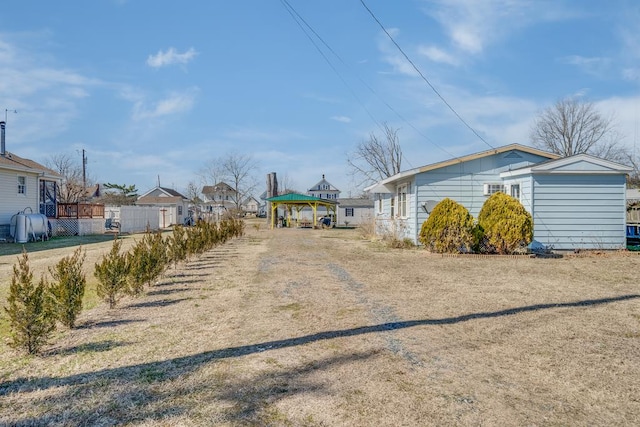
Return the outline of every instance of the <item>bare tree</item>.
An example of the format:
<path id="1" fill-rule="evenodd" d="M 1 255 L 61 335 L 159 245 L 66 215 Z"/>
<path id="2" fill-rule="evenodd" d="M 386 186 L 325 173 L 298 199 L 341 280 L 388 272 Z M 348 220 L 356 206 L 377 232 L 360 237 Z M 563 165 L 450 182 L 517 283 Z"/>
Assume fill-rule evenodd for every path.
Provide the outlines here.
<path id="1" fill-rule="evenodd" d="M 230 181 L 226 183 L 233 188 L 234 194 L 230 195 L 235 206 L 236 212 L 240 212 L 242 203 L 245 199 L 253 193 L 257 186 L 257 181 L 253 174 L 257 167 L 257 163 L 251 155 L 232 153 L 221 159 L 220 163 L 220 167 L 225 179 Z"/>
<path id="2" fill-rule="evenodd" d="M 564 157 L 584 153 L 614 161 L 628 163 L 629 153 L 620 143 L 621 136 L 615 129 L 612 119 L 603 117 L 597 110 L 592 102 L 581 101 L 574 98 L 567 98 L 558 101 L 552 106 L 544 110 L 537 118 L 531 130 L 531 141 L 535 147 L 557 154 Z"/>
<path id="3" fill-rule="evenodd" d="M 402 152 L 399 140 L 397 134 L 398 130 L 391 127 L 387 123 L 383 124 L 384 136 L 383 138 L 378 137 L 375 133 L 371 133 L 368 141 L 364 141 L 358 144 L 356 150 L 347 160 L 352 175 L 357 182 L 358 186 L 370 184 L 394 175 L 401 171 Z"/>
<path id="4" fill-rule="evenodd" d="M 278 187 L 279 185 L 278 194 L 281 195 L 291 193 L 301 193 L 296 188 L 296 184 L 287 173 L 285 173 L 278 178 Z"/>
<path id="5" fill-rule="evenodd" d="M 629 160 L 628 164 L 633 167 L 633 171 L 627 176 L 627 184 L 628 188 L 640 188 L 640 160 L 639 162 L 637 154 L 629 156 Z"/>
<path id="6" fill-rule="evenodd" d="M 200 215 L 200 205 L 202 204 L 202 200 L 200 197 L 201 192 L 199 186 L 193 181 L 188 181 L 186 189 L 186 196 L 192 206 L 195 210 L 194 214 L 196 218 Z"/>
<path id="7" fill-rule="evenodd" d="M 51 155 L 45 162 L 46 166 L 60 174 L 63 177 L 62 184 L 57 187 L 58 200 L 63 203 L 75 203 L 81 200 L 85 192 L 83 177 L 82 165 L 77 162 L 71 155 L 61 153 Z"/>
<path id="8" fill-rule="evenodd" d="M 219 183 L 225 179 L 224 172 L 221 166 L 222 160 L 220 159 L 213 159 L 209 161 L 199 170 L 198 175 L 201 181 L 202 185 L 215 185 Z"/>

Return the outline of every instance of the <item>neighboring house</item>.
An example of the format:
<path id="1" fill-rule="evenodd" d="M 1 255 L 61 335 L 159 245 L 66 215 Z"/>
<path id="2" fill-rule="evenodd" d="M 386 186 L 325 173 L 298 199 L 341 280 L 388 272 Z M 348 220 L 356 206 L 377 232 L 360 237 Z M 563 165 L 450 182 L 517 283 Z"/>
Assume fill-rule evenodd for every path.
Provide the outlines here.
<path id="1" fill-rule="evenodd" d="M 258 212 L 260 207 L 260 203 L 255 197 L 251 196 L 247 198 L 242 202 L 241 207 L 241 208 L 245 214 L 246 213 L 256 215 Z"/>
<path id="2" fill-rule="evenodd" d="M 340 194 L 340 190 L 339 190 L 331 184 L 325 179 L 324 173 L 322 176 L 322 180 L 320 181 L 307 191 L 307 194 L 311 196 L 323 199 L 333 200 L 337 200 Z"/>
<path id="3" fill-rule="evenodd" d="M 640 234 L 640 189 L 635 188 L 635 189 L 626 189 L 627 209 L 627 225 L 635 227 L 630 230 L 627 230 L 627 235 Z"/>
<path id="4" fill-rule="evenodd" d="M 584 154 L 561 158 L 556 155 L 518 144 L 514 144 L 429 165 L 399 173 L 365 189 L 374 195 L 377 228 L 379 233 L 393 233 L 402 238 L 407 237 L 417 243 L 420 228 L 437 202 L 447 197 L 465 206 L 476 219 L 485 200 L 493 193 L 502 191 L 518 199 L 532 216 L 534 223 L 534 246 L 560 250 L 591 249 L 619 249 L 625 247 L 626 175 L 632 168 Z"/>
<path id="5" fill-rule="evenodd" d="M 2 122 L 2 137 L 0 152 L 0 238 L 5 239 L 9 236 L 11 219 L 14 215 L 26 209 L 26 213 L 41 213 L 51 218 L 55 218 L 57 213 L 57 190 L 63 178 L 54 171 L 34 161 L 20 157 L 5 150 L 4 123 Z"/>
<path id="6" fill-rule="evenodd" d="M 203 206 L 205 212 L 221 214 L 228 210 L 236 209 L 236 201 L 238 196 L 235 190 L 229 185 L 224 182 L 220 182 L 212 186 L 203 186 L 201 194 L 202 194 Z"/>
<path id="7" fill-rule="evenodd" d="M 633 189 L 628 189 L 626 190 L 626 194 L 627 202 L 630 204 L 635 204 L 640 203 L 640 189 L 635 188 Z"/>
<path id="8" fill-rule="evenodd" d="M 369 198 L 343 198 L 338 199 L 337 214 L 337 224 L 340 226 L 357 226 L 374 221 L 375 216 L 374 207 L 374 201 Z"/>
<path id="9" fill-rule="evenodd" d="M 158 186 L 137 197 L 136 206 L 151 206 L 160 208 L 159 223 L 159 227 L 164 228 L 174 224 L 183 224 L 185 219 L 188 215 L 188 211 L 189 201 L 185 196 L 174 190 Z M 156 227 L 151 225 L 152 229 Z"/>

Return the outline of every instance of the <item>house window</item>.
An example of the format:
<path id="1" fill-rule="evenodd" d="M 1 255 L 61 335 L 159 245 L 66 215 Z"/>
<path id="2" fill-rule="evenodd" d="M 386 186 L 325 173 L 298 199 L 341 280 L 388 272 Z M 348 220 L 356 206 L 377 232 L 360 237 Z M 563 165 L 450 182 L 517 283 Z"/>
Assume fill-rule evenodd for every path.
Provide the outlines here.
<path id="1" fill-rule="evenodd" d="M 515 198 L 518 199 L 520 199 L 520 185 L 518 184 L 512 184 L 510 187 L 510 195 Z"/>
<path id="2" fill-rule="evenodd" d="M 17 185 L 18 183 L 17 189 L 17 193 L 19 194 L 26 195 L 26 177 L 24 176 L 18 176 L 17 179 Z"/>
<path id="3" fill-rule="evenodd" d="M 504 192 L 504 185 L 501 183 L 485 183 L 483 187 L 483 194 L 487 196 L 489 196 L 498 192 Z"/>
<path id="4" fill-rule="evenodd" d="M 178 215 L 182 215 L 183 213 L 183 207 L 179 205 L 177 207 Z"/>
<path id="5" fill-rule="evenodd" d="M 383 211 L 383 203 L 382 196 L 381 194 L 377 194 L 377 209 L 378 213 L 382 213 Z"/>
<path id="6" fill-rule="evenodd" d="M 407 218 L 407 199 L 408 185 L 406 184 L 398 187 L 397 190 L 397 204 L 398 216 L 402 218 Z"/>
<path id="7" fill-rule="evenodd" d="M 345 216 L 349 217 L 353 217 L 354 215 L 354 208 L 345 208 Z"/>
<path id="8" fill-rule="evenodd" d="M 393 196 L 390 200 L 390 216 L 393 217 L 395 216 L 395 199 Z"/>

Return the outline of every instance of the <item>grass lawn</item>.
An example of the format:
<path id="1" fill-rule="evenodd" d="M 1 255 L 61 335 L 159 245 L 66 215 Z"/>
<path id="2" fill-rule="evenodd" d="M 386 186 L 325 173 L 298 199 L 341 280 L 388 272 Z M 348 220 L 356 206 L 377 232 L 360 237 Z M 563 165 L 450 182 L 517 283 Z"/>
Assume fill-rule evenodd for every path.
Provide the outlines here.
<path id="1" fill-rule="evenodd" d="M 22 253 L 23 249 L 29 253 L 54 249 L 69 248 L 74 248 L 75 246 L 106 242 L 114 239 L 113 235 L 103 234 L 105 235 L 75 236 L 71 236 L 55 237 L 45 241 L 30 242 L 22 244 L 10 243 L 4 243 L 0 244 L 0 256 L 15 255 Z"/>
<path id="2" fill-rule="evenodd" d="M 417 425 L 636 425 L 640 415 L 640 291 L 638 277 L 639 253 L 584 254 L 556 259 L 443 257 L 416 250 L 395 250 L 361 239 L 357 230 L 275 229 L 247 227 L 247 235 L 217 248 L 169 273 L 141 298 L 124 300 L 114 311 L 99 302 L 81 314 L 76 331 L 59 330 L 42 355 L 30 358 L 8 347 L 0 348 L 0 425 L 95 425 L 184 426 L 237 425 L 327 426 Z M 34 263 L 40 271 L 64 254 L 65 248 L 34 253 Z M 0 294 L 5 291 L 14 255 L 0 257 Z M 110 242 L 86 244 L 90 265 L 110 248 Z"/>

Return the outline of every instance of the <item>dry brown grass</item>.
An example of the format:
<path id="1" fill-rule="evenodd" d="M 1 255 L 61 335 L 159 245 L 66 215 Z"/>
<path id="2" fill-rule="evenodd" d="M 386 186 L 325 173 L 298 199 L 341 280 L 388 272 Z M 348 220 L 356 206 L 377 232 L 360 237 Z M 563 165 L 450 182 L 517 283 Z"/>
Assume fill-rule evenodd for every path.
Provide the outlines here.
<path id="1" fill-rule="evenodd" d="M 417 250 L 394 250 L 361 239 L 356 230 L 268 229 L 247 227 L 247 236 L 217 248 L 169 275 L 139 299 L 126 300 L 114 311 L 100 305 L 82 314 L 76 331 L 61 331 L 42 357 L 26 357 L 8 348 L 0 349 L 0 424 L 191 426 L 222 425 L 572 425 L 636 425 L 640 415 L 640 291 L 637 278 L 638 255 L 606 254 L 556 259 L 440 257 Z M 3 265 L 15 262 L 0 257 L 0 283 L 6 284 Z M 110 245 L 92 248 L 96 255 Z"/>

